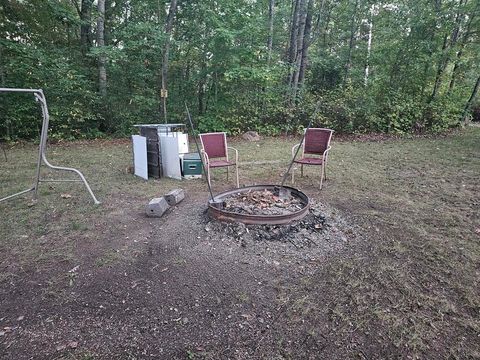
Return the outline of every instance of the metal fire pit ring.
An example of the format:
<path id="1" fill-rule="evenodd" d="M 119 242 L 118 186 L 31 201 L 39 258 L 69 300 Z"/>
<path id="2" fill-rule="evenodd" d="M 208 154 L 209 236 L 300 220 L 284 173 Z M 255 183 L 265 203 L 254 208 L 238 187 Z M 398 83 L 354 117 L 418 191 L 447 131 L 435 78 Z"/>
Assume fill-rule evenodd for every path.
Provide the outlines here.
<path id="1" fill-rule="evenodd" d="M 277 215 L 266 215 L 244 214 L 228 211 L 225 209 L 216 207 L 214 204 L 223 202 L 225 198 L 235 194 L 244 193 L 251 191 L 260 191 L 267 190 L 274 191 L 279 188 L 279 185 L 256 185 L 231 190 L 223 192 L 215 196 L 213 200 L 210 200 L 208 204 L 208 213 L 211 218 L 221 221 L 228 222 L 238 222 L 246 224 L 254 224 L 281 225 L 290 223 L 296 220 L 302 219 L 308 212 L 310 206 L 310 202 L 307 195 L 295 188 L 284 186 L 283 187 L 291 191 L 291 195 L 301 199 L 304 205 L 301 209 L 287 214 Z"/>

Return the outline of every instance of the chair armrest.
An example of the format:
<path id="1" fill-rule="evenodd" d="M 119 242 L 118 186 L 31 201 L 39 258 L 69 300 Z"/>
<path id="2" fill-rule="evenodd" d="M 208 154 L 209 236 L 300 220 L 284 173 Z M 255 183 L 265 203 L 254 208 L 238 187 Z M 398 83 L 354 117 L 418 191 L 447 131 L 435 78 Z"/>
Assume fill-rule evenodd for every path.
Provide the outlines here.
<path id="1" fill-rule="evenodd" d="M 325 159 L 327 158 L 329 150 L 331 150 L 331 146 L 328 146 L 327 148 L 322 155 L 322 158 Z"/>
<path id="2" fill-rule="evenodd" d="M 227 149 L 230 149 L 234 151 L 235 153 L 235 162 L 238 163 L 238 150 L 235 148 L 227 146 Z"/>
<path id="3" fill-rule="evenodd" d="M 295 156 L 295 149 L 300 146 L 300 142 L 299 144 L 294 145 L 291 150 L 292 156 L 293 159 Z"/>
<path id="4" fill-rule="evenodd" d="M 204 149 L 201 149 L 201 156 L 205 157 L 204 158 L 205 164 L 208 168 L 209 161 L 209 158 L 207 153 L 206 153 Z"/>

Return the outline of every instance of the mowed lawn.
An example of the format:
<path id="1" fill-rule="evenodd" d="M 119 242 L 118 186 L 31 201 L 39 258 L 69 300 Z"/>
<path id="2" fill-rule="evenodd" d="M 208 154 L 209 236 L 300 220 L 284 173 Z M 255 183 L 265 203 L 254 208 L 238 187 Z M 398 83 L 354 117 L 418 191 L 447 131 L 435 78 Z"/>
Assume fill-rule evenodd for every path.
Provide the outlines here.
<path id="1" fill-rule="evenodd" d="M 399 139 L 376 141 L 334 140 L 326 180 L 323 190 L 318 191 L 319 169 L 306 168 L 306 177 L 297 176 L 296 186 L 313 198 L 334 208 L 357 229 L 358 235 L 338 254 L 332 254 L 314 264 L 315 272 L 303 275 L 301 270 L 275 285 L 275 289 L 260 296 L 250 292 L 250 275 L 226 280 L 199 276 L 196 283 L 203 287 L 214 286 L 218 280 L 226 290 L 215 295 L 207 310 L 210 315 L 217 306 L 226 314 L 240 307 L 249 311 L 240 321 L 250 321 L 251 313 L 271 314 L 249 327 L 229 316 L 197 322 L 195 316 L 206 308 L 196 296 L 199 288 L 190 286 L 176 299 L 184 304 L 188 317 L 172 316 L 168 323 L 162 316 L 178 308 L 173 305 L 163 308 L 164 299 L 144 302 L 133 296 L 129 307 L 122 307 L 143 284 L 143 256 L 162 257 L 159 248 L 174 253 L 167 264 L 148 267 L 148 295 L 154 295 L 156 287 L 167 283 L 172 293 L 186 284 L 174 282 L 182 272 L 195 273 L 195 264 L 178 255 L 191 243 L 202 244 L 203 233 L 181 232 L 193 225 L 182 214 L 202 218 L 208 196 L 206 183 L 200 180 L 178 181 L 167 179 L 143 181 L 127 172 L 132 158 L 129 140 L 80 142 L 50 145 L 47 154 L 53 164 L 75 167 L 83 172 L 102 204 L 96 207 L 80 184 L 41 183 L 37 203 L 27 194 L 0 204 L 0 358 L 90 359 L 101 358 L 264 358 L 268 359 L 325 358 L 480 358 L 480 127 L 471 127 L 444 137 Z M 288 164 L 295 139 L 267 138 L 258 142 L 230 141 L 240 152 L 240 184 L 279 183 Z M 0 156 L 0 198 L 32 186 L 37 149 L 32 143 L 7 149 L 8 162 Z M 187 194 L 185 201 L 165 219 L 145 219 L 143 209 L 150 199 L 178 187 L 184 188 Z M 214 172 L 213 188 L 217 192 L 231 188 L 233 175 L 227 183 L 224 172 Z M 165 326 L 164 331 L 136 331 L 135 322 L 140 327 Z M 129 315 L 128 325 L 121 317 L 126 308 L 143 309 Z M 229 286 L 241 288 L 236 296 L 229 298 Z M 57 177 L 65 175 L 43 169 L 44 176 Z M 212 265 L 222 271 L 225 257 Z M 223 270 L 228 273 L 237 269 L 232 265 Z M 111 301 L 111 310 L 99 300 Z M 175 234 L 185 239 L 180 247 Z M 207 274 L 210 262 L 200 268 Z M 237 266 L 244 266 L 239 252 Z M 184 299 L 192 295 L 192 303 Z"/>

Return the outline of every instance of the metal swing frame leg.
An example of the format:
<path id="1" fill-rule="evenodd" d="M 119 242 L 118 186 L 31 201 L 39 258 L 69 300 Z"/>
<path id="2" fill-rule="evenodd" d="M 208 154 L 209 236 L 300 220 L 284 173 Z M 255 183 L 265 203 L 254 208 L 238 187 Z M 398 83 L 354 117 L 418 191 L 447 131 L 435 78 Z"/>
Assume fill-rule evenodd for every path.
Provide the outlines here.
<path id="1" fill-rule="evenodd" d="M 72 168 L 51 165 L 46 157 L 46 145 L 48 136 L 49 116 L 46 100 L 42 89 L 26 89 L 4 88 L 0 88 L 0 92 L 14 92 L 33 93 L 36 101 L 40 102 L 42 111 L 43 120 L 38 155 L 35 179 L 34 182 L 33 187 L 0 199 L 0 202 L 4 201 L 31 191 L 34 191 L 34 199 L 37 199 L 39 184 L 42 182 L 83 182 L 86 188 L 93 200 L 95 204 L 101 204 L 95 196 L 83 174 L 79 170 Z M 43 163 L 51 169 L 73 172 L 81 178 L 77 180 L 73 179 L 42 179 L 40 176 L 40 172 L 42 164 Z"/>

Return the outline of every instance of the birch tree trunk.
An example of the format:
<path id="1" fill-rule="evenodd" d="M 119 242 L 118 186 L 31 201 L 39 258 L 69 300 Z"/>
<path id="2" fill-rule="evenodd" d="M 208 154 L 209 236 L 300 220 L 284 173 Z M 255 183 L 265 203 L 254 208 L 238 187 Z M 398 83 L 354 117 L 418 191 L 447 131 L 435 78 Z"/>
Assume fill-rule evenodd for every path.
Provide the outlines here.
<path id="1" fill-rule="evenodd" d="M 273 28 L 274 20 L 275 4 L 275 0 L 269 0 L 268 24 L 268 26 L 269 30 L 267 42 L 268 56 L 268 64 L 270 64 L 271 60 L 271 56 L 273 45 Z"/>
<path id="2" fill-rule="evenodd" d="M 166 93 L 167 87 L 168 69 L 169 59 L 170 37 L 177 6 L 177 0 L 171 0 L 170 5 L 169 12 L 165 24 L 164 30 L 166 37 L 166 43 L 165 41 L 163 56 L 161 72 L 161 90 L 162 88 L 161 97 L 161 101 L 160 110 L 163 115 L 165 124 L 167 121 Z"/>
<path id="3" fill-rule="evenodd" d="M 98 80 L 98 84 L 99 92 L 101 97 L 105 97 L 107 93 L 107 84 L 106 61 L 106 57 L 104 53 L 105 42 L 104 38 L 105 34 L 105 0 L 98 0 L 97 7 L 98 11 L 97 28 L 97 45 L 100 49 L 100 54 L 98 60 L 98 73 L 99 75 Z"/>
<path id="4" fill-rule="evenodd" d="M 375 5 L 373 4 L 372 3 L 370 10 L 370 20 L 368 26 L 369 29 L 367 47 L 367 54 L 365 70 L 364 84 L 366 88 L 368 84 L 369 73 L 369 69 L 371 50 L 372 44 L 373 24 L 373 18 L 375 9 Z"/>

